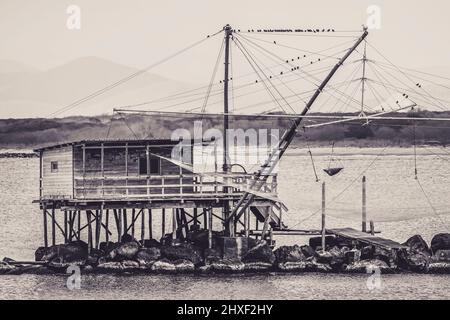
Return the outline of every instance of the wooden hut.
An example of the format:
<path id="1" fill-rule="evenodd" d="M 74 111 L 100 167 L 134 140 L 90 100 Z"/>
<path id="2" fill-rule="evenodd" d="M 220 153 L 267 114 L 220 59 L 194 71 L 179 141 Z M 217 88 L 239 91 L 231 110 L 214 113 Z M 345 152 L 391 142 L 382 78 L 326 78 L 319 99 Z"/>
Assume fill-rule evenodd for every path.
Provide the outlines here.
<path id="1" fill-rule="evenodd" d="M 139 233 L 141 240 L 153 237 L 152 215 L 160 214 L 162 235 L 166 234 L 166 211 L 171 210 L 171 231 L 173 240 L 185 237 L 190 230 L 204 228 L 212 232 L 212 218 L 222 219 L 220 212 L 225 202 L 232 203 L 239 199 L 252 178 L 252 174 L 242 173 L 195 173 L 193 169 L 194 160 L 192 155 L 187 163 L 173 157 L 174 148 L 179 148 L 179 141 L 165 140 L 86 140 L 49 146 L 34 150 L 40 155 L 40 195 L 38 200 L 44 219 L 44 245 L 48 247 L 48 221 L 50 221 L 52 245 L 56 242 L 57 228 L 66 242 L 76 239 L 86 239 L 90 247 L 98 247 L 101 240 L 110 241 L 113 234 L 112 230 L 117 230 L 118 240 L 126 233 L 135 237 Z M 243 221 L 236 221 L 234 232 L 248 236 L 251 232 L 250 213 L 255 219 L 254 226 L 261 222 L 267 225 L 280 225 L 280 218 L 276 211 L 281 209 L 281 205 L 276 203 L 276 175 L 274 174 L 258 194 Z M 194 143 L 182 146 L 194 156 Z M 110 216 L 114 216 L 115 227 L 111 227 Z"/>

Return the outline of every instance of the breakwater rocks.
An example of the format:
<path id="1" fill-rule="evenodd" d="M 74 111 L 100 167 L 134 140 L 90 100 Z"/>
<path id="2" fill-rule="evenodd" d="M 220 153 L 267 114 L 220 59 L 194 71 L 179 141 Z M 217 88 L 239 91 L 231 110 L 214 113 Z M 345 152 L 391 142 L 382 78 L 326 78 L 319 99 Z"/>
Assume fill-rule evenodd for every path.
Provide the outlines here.
<path id="1" fill-rule="evenodd" d="M 282 246 L 274 250 L 263 240 L 258 241 L 248 238 L 249 249 L 241 257 L 229 257 L 225 251 L 218 248 L 205 248 L 203 241 L 184 240 L 183 242 L 170 243 L 170 237 L 163 238 L 161 242 L 151 239 L 141 243 L 126 234 L 119 243 L 101 243 L 98 249 L 88 250 L 88 245 L 81 240 L 45 248 L 38 248 L 35 253 L 35 262 L 18 262 L 6 257 L 0 264 L 0 274 L 13 274 L 32 273 L 36 274 L 65 273 L 69 266 L 79 266 L 84 273 L 211 273 L 274 272 L 309 272 L 332 273 L 366 273 L 378 270 L 382 273 L 398 273 L 405 272 L 450 274 L 450 234 L 438 234 L 432 240 L 430 246 L 418 235 L 412 237 L 404 243 L 407 249 L 391 250 L 370 246 L 337 237 L 327 237 L 326 250 L 321 250 L 319 237 L 310 238 L 309 245 Z M 215 234 L 214 244 L 220 243 L 219 235 Z"/>

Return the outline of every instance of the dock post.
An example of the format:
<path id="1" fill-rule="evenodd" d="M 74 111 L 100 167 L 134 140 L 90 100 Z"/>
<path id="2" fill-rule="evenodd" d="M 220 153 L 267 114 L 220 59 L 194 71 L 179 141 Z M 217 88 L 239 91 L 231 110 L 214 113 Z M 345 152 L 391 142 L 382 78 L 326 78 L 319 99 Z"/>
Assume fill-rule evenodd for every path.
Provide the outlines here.
<path id="1" fill-rule="evenodd" d="M 165 229 L 166 215 L 164 207 L 162 210 L 162 230 L 161 237 L 164 237 L 165 233 Z"/>
<path id="2" fill-rule="evenodd" d="M 366 176 L 363 176 L 362 181 L 362 232 L 367 232 L 367 225 L 366 206 Z"/>
<path id="3" fill-rule="evenodd" d="M 174 208 L 172 210 L 172 239 L 175 240 L 176 240 L 177 236 L 176 234 L 177 228 L 177 210 L 178 209 Z"/>
<path id="4" fill-rule="evenodd" d="M 193 210 L 193 214 L 194 226 L 197 226 L 198 224 L 198 212 L 197 208 L 194 208 Z"/>
<path id="5" fill-rule="evenodd" d="M 245 237 L 249 238 L 249 211 L 248 209 L 249 208 L 245 209 L 244 216 L 244 229 Z"/>
<path id="6" fill-rule="evenodd" d="M 148 209 L 148 215 L 149 213 L 148 222 L 149 238 L 149 239 L 153 239 L 153 230 L 152 213 L 152 209 Z"/>
<path id="7" fill-rule="evenodd" d="M 375 233 L 374 223 L 372 219 L 370 222 L 370 231 L 371 235 L 374 235 Z"/>
<path id="8" fill-rule="evenodd" d="M 78 230 L 77 231 L 78 235 L 78 239 L 81 240 L 81 212 L 80 210 L 76 211 L 78 212 L 78 219 L 77 226 Z"/>
<path id="9" fill-rule="evenodd" d="M 105 228 L 106 232 L 105 235 L 105 239 L 107 246 L 109 243 L 109 209 L 106 209 L 105 224 Z"/>
<path id="10" fill-rule="evenodd" d="M 128 226 L 127 211 L 126 209 L 122 209 L 123 217 L 123 235 L 127 234 L 128 230 Z"/>
<path id="11" fill-rule="evenodd" d="M 90 254 L 92 246 L 92 233 L 91 216 L 91 212 L 88 210 L 86 210 L 87 223 L 88 227 L 88 254 Z"/>
<path id="12" fill-rule="evenodd" d="M 326 200 L 325 189 L 325 182 L 323 182 L 322 185 L 322 217 L 321 234 L 322 240 L 321 238 L 322 247 L 322 251 L 325 251 L 326 247 L 325 236 L 326 232 L 325 225 L 325 212 L 326 214 L 325 207 Z"/>
<path id="13" fill-rule="evenodd" d="M 144 246 L 145 234 L 145 208 L 142 208 L 141 215 L 141 245 Z M 149 215 L 151 215 L 150 210 L 149 208 Z"/>
<path id="14" fill-rule="evenodd" d="M 135 227 L 136 211 L 134 207 L 132 210 L 131 227 L 131 234 L 134 239 L 135 236 Z M 142 209 L 142 211 L 141 214 L 143 211 Z"/>
<path id="15" fill-rule="evenodd" d="M 47 212 L 46 207 L 44 204 L 43 210 L 43 214 L 44 234 L 44 247 L 46 248 L 48 247 L 48 243 L 47 226 Z"/>
<path id="16" fill-rule="evenodd" d="M 64 232 L 64 243 L 67 243 L 68 241 L 68 214 L 67 210 L 64 210 L 64 230 L 63 228 Z"/>
<path id="17" fill-rule="evenodd" d="M 212 249 L 212 227 L 213 223 L 212 219 L 213 217 L 212 212 L 212 208 L 209 208 L 208 211 L 209 215 L 208 213 L 208 248 L 211 249 Z"/>
<path id="18" fill-rule="evenodd" d="M 206 230 L 208 229 L 207 214 L 207 209 L 205 208 L 203 208 L 203 215 L 204 229 Z"/>
<path id="19" fill-rule="evenodd" d="M 101 232 L 102 220 L 103 213 L 103 209 L 104 205 L 102 203 L 101 208 L 97 213 L 96 236 L 96 241 L 95 248 L 99 250 Z"/>
<path id="20" fill-rule="evenodd" d="M 52 210 L 52 223 L 51 227 L 52 233 L 52 244 L 53 246 L 56 245 L 56 224 L 55 209 L 53 205 Z"/>

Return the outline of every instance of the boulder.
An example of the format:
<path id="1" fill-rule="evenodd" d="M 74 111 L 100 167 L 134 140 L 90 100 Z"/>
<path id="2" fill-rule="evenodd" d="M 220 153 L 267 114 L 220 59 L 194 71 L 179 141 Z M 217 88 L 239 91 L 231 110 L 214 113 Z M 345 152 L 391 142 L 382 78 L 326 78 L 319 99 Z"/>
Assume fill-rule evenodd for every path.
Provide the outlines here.
<path id="1" fill-rule="evenodd" d="M 203 269 L 205 269 L 214 271 L 227 273 L 232 272 L 241 272 L 245 269 L 245 264 L 242 262 L 237 260 L 233 260 L 223 259 L 224 260 L 215 261 L 207 265 L 209 266 Z"/>
<path id="2" fill-rule="evenodd" d="M 401 269 L 416 272 L 426 272 L 431 258 L 427 254 L 421 253 L 411 253 L 403 250 L 398 253 L 398 264 Z"/>
<path id="3" fill-rule="evenodd" d="M 278 248 L 274 251 L 274 254 L 276 258 L 276 261 L 279 265 L 280 263 L 293 262 L 301 262 L 306 260 L 306 258 L 301 249 L 298 245 L 293 245 L 295 246 L 282 246 Z"/>
<path id="4" fill-rule="evenodd" d="M 159 248 L 161 247 L 161 243 L 158 240 L 154 239 L 145 239 L 143 243 L 140 242 L 144 248 Z"/>
<path id="5" fill-rule="evenodd" d="M 161 273 L 168 272 L 175 272 L 176 270 L 176 266 L 174 263 L 167 259 L 162 259 L 157 261 L 151 266 L 151 270 L 157 272 L 163 272 Z"/>
<path id="6" fill-rule="evenodd" d="M 124 234 L 123 236 L 122 234 L 121 241 L 119 242 L 124 243 L 134 242 L 138 243 L 138 242 L 134 237 L 129 234 Z"/>
<path id="7" fill-rule="evenodd" d="M 150 266 L 157 260 L 161 257 L 161 253 L 159 249 L 155 247 L 150 247 L 152 248 L 146 248 L 140 249 L 137 253 L 135 257 L 136 261 L 142 266 Z"/>
<path id="8" fill-rule="evenodd" d="M 0 274 L 7 274 L 13 272 L 16 268 L 16 267 L 5 262 L 0 262 Z"/>
<path id="9" fill-rule="evenodd" d="M 322 238 L 320 237 L 311 237 L 309 240 L 309 246 L 311 246 L 316 252 L 317 250 L 317 248 L 322 246 Z M 325 236 L 325 246 L 328 247 L 332 247 L 336 245 L 336 238 L 333 236 Z"/>
<path id="10" fill-rule="evenodd" d="M 363 260 L 370 260 L 374 259 L 374 254 L 375 250 L 374 246 L 370 245 L 368 245 L 363 247 L 362 247 L 360 251 L 360 259 Z"/>
<path id="11" fill-rule="evenodd" d="M 394 250 L 390 250 L 374 246 L 374 250 L 373 255 L 373 259 L 384 261 L 386 263 L 390 266 L 395 268 L 397 265 L 397 255 L 395 251 Z"/>
<path id="12" fill-rule="evenodd" d="M 318 256 L 317 255 L 316 251 L 310 246 L 308 245 L 304 245 L 300 247 L 300 248 L 303 254 L 306 258 L 314 257 Z"/>
<path id="13" fill-rule="evenodd" d="M 374 271 L 374 270 L 378 270 L 383 274 L 388 273 L 392 273 L 393 269 L 389 267 L 387 263 L 383 261 L 375 259 L 371 259 L 373 260 L 363 260 L 347 265 L 344 266 L 342 270 L 343 272 L 354 273 L 370 273 Z"/>
<path id="14" fill-rule="evenodd" d="M 442 234 L 438 234 L 433 237 L 431 243 L 431 249 L 432 253 L 434 253 L 438 250 L 450 250 L 450 234 L 448 233 L 440 233 Z"/>
<path id="15" fill-rule="evenodd" d="M 88 254 L 88 244 L 80 240 L 76 240 L 78 241 L 73 241 L 66 244 L 59 245 L 58 256 L 62 257 L 66 262 L 76 261 L 84 259 L 86 259 Z"/>
<path id="16" fill-rule="evenodd" d="M 450 250 L 437 250 L 432 257 L 432 262 L 450 262 Z"/>
<path id="17" fill-rule="evenodd" d="M 125 260 L 121 262 L 122 268 L 125 271 L 136 271 L 140 269 L 140 265 L 137 261 L 131 260 Z"/>
<path id="18" fill-rule="evenodd" d="M 56 257 L 51 260 L 51 261 L 47 263 L 47 267 L 55 271 L 59 272 L 63 272 L 70 266 L 84 266 L 87 260 L 83 260 L 73 261 L 68 262 L 63 259 L 63 257 Z"/>
<path id="19" fill-rule="evenodd" d="M 194 272 L 195 270 L 195 266 L 191 261 L 187 260 L 177 260 L 172 263 L 176 266 L 175 267 L 176 271 L 181 273 L 188 272 Z"/>
<path id="20" fill-rule="evenodd" d="M 279 263 L 277 266 L 277 267 L 280 271 L 291 272 L 301 272 L 306 271 L 307 267 L 307 262 L 305 261 L 301 261 L 303 262 L 291 262 Z"/>
<path id="21" fill-rule="evenodd" d="M 254 247 L 249 250 L 245 255 L 242 260 L 244 262 L 266 262 L 272 264 L 274 264 L 276 258 L 272 250 L 269 246 L 266 241 L 262 241 Z"/>
<path id="22" fill-rule="evenodd" d="M 116 248 L 111 251 L 108 255 L 110 259 L 116 261 L 129 260 L 133 259 L 138 252 L 140 248 L 138 243 L 134 241 L 130 242 L 128 242 L 121 244 Z"/>
<path id="23" fill-rule="evenodd" d="M 361 251 L 357 249 L 352 249 L 350 250 L 345 252 L 345 264 L 352 264 L 361 260 L 362 260 L 362 251 Z M 371 255 L 370 255 L 371 259 L 370 257 L 371 260 L 373 256 Z"/>
<path id="24" fill-rule="evenodd" d="M 409 247 L 410 252 L 417 253 L 422 253 L 426 254 L 431 255 L 431 251 L 427 244 L 424 240 L 420 235 L 414 235 L 405 242 L 404 245 Z"/>
<path id="25" fill-rule="evenodd" d="M 450 274 L 450 263 L 448 262 L 433 262 L 428 265 L 428 273 L 433 274 Z"/>
<path id="26" fill-rule="evenodd" d="M 269 263 L 263 262 L 249 262 L 244 264 L 244 271 L 255 272 L 268 271 L 272 269 L 273 265 Z"/>
<path id="27" fill-rule="evenodd" d="M 100 250 L 95 249 L 91 249 L 91 251 L 86 259 L 86 264 L 88 264 L 94 266 L 98 265 L 100 259 L 104 257 L 104 252 Z"/>
<path id="28" fill-rule="evenodd" d="M 214 248 L 208 249 L 210 248 L 208 248 L 204 250 L 204 260 L 206 265 L 215 261 L 218 261 L 222 259 L 222 255 L 220 251 Z"/>
<path id="29" fill-rule="evenodd" d="M 331 266 L 325 263 L 321 263 L 319 262 L 314 258 L 306 262 L 306 266 L 305 270 L 311 272 L 315 272 L 328 273 L 332 271 L 332 270 Z"/>
<path id="30" fill-rule="evenodd" d="M 99 271 L 108 272 L 115 272 L 122 271 L 123 269 L 121 262 L 120 262 L 114 261 L 116 262 L 108 262 L 97 264 L 99 265 L 95 268 Z"/>
<path id="31" fill-rule="evenodd" d="M 101 242 L 99 245 L 99 249 L 105 253 L 107 255 L 113 250 L 120 246 L 122 244 L 119 242 Z"/>
<path id="32" fill-rule="evenodd" d="M 168 259 L 172 261 L 181 260 L 187 260 L 191 261 L 194 265 L 198 265 L 202 262 L 202 258 L 201 251 L 196 247 L 190 244 L 185 243 L 175 246 L 163 246 L 160 248 L 161 252 L 161 256 Z"/>

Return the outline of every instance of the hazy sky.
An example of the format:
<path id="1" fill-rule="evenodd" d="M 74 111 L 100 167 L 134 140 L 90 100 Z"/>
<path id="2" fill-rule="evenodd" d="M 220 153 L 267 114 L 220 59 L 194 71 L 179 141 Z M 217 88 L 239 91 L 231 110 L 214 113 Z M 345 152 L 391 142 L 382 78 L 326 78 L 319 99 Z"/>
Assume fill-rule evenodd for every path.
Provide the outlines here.
<path id="1" fill-rule="evenodd" d="M 367 6 L 375 4 L 381 8 L 381 29 L 372 31 L 369 38 L 392 60 L 404 66 L 418 68 L 433 66 L 449 66 L 450 4 L 449 0 L 435 0 L 431 1 L 407 0 L 384 1 L 374 0 L 270 0 L 229 0 L 225 1 L 205 0 L 122 0 L 69 0 L 0 0 L 0 59 L 11 59 L 44 69 L 58 65 L 81 56 L 96 56 L 136 67 L 143 67 L 219 29 L 228 22 L 236 28 L 259 27 L 315 27 L 330 26 L 340 30 L 351 30 L 360 29 L 367 19 Z M 81 8 L 81 30 L 67 30 L 67 7 L 74 4 Z M 201 61 L 190 61 L 195 66 L 201 67 Z"/>

